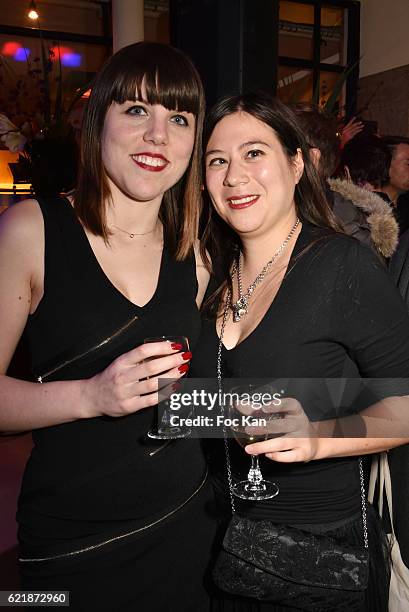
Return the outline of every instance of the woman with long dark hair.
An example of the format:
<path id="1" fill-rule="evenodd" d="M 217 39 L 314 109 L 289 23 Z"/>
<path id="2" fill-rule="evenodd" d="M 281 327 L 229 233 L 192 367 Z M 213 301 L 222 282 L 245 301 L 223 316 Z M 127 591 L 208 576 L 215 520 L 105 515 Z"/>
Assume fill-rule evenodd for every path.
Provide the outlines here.
<path id="1" fill-rule="evenodd" d="M 0 248 L 1 270 L 1 431 L 8 433 L 33 429 L 34 447 L 25 472 L 18 508 L 21 571 L 24 590 L 70 590 L 70 610 L 207 610 L 208 602 L 203 579 L 214 527 L 205 510 L 209 496 L 204 459 L 197 441 L 180 440 L 147 446 L 145 439 L 153 419 L 152 407 L 158 403 L 158 377 L 178 379 L 188 371 L 191 352 L 177 342 L 157 341 L 144 343 L 145 339 L 164 336 L 187 337 L 193 351 L 199 332 L 199 305 L 209 276 L 194 252 L 199 210 L 200 156 L 204 98 L 200 79 L 189 59 L 175 48 L 153 43 L 136 43 L 117 52 L 96 77 L 85 115 L 78 185 L 72 197 L 30 200 L 20 203 L 2 215 Z M 29 343 L 34 382 L 26 382 L 6 376 L 7 366 L 23 330 Z"/>
<path id="2" fill-rule="evenodd" d="M 284 390 L 280 419 L 272 422 L 271 439 L 247 445 L 246 452 L 232 439 L 225 448 L 220 439 L 213 442 L 210 458 L 214 482 L 225 524 L 234 508 L 237 512 L 224 541 L 224 551 L 216 565 L 214 578 L 222 590 L 214 600 L 214 610 L 266 611 L 313 610 L 387 610 L 388 566 L 382 531 L 372 508 L 365 506 L 362 465 L 358 457 L 406 443 L 408 428 L 398 428 L 397 438 L 387 437 L 386 416 L 376 434 L 367 418 L 371 400 L 359 415 L 350 414 L 342 402 L 331 410 L 331 393 L 324 397 L 324 413 L 314 399 L 304 404 L 289 392 L 301 385 L 301 398 L 308 388 L 316 389 L 314 381 L 352 377 L 406 377 L 409 372 L 409 320 L 398 294 L 380 264 L 370 252 L 339 229 L 324 196 L 319 179 L 309 157 L 307 145 L 292 110 L 266 94 L 246 94 L 221 100 L 209 114 L 204 142 L 207 193 L 202 249 L 211 258 L 213 275 L 204 306 L 204 323 L 192 366 L 192 375 L 204 377 L 239 378 L 290 381 Z M 250 454 L 259 455 L 264 478 L 275 483 L 279 493 L 266 499 L 251 491 L 259 476 L 249 472 L 250 488 L 235 486 L 247 474 Z M 369 547 L 369 582 L 359 575 L 364 563 L 357 550 L 366 555 L 366 543 Z M 329 592 L 336 595 L 337 604 L 326 599 Z M 348 574 L 353 584 L 343 583 L 343 574 Z M 381 407 L 387 412 L 389 406 L 386 399 Z M 268 550 L 273 531 L 276 539 Z M 320 546 L 313 538 L 320 536 Z"/>

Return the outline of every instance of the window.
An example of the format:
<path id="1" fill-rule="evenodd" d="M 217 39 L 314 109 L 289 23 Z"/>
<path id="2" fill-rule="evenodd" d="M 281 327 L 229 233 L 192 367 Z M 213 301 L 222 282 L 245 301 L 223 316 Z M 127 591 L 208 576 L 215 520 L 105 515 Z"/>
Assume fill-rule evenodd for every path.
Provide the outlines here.
<path id="1" fill-rule="evenodd" d="M 321 106 L 325 104 L 342 77 L 342 73 L 351 66 L 355 65 L 348 77 L 346 84 L 338 96 L 336 106 L 342 113 L 349 114 L 353 112 L 356 101 L 356 88 L 359 71 L 357 63 L 359 58 L 359 2 L 342 0 L 328 1 L 311 0 L 310 2 L 295 0 L 281 0 L 279 4 L 278 25 L 278 61 L 277 94 L 284 102 L 309 101 L 318 101 Z"/>

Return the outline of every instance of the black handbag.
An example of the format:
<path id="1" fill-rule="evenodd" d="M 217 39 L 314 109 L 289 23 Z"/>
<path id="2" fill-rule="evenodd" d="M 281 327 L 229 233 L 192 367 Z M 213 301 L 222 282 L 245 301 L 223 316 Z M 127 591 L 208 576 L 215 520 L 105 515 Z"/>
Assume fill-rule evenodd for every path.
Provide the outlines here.
<path id="1" fill-rule="evenodd" d="M 368 585 L 369 563 L 366 500 L 362 459 L 359 463 L 363 532 L 363 547 L 356 547 L 337 543 L 335 539 L 325 534 L 319 535 L 288 525 L 275 524 L 265 520 L 256 520 L 237 515 L 235 511 L 228 439 L 224 433 L 226 466 L 232 513 L 232 517 L 223 540 L 223 545 L 212 572 L 213 580 L 218 587 L 229 594 L 257 599 L 309 612 L 360 612 L 364 609 L 365 591 Z M 219 391 L 222 392 L 221 354 L 224 328 L 229 302 L 227 298 L 220 336 L 217 363 Z"/>
<path id="2" fill-rule="evenodd" d="M 339 545 L 330 536 L 313 534 L 291 526 L 279 525 L 263 520 L 258 521 L 234 514 L 231 520 L 224 538 L 223 547 L 217 558 L 213 571 L 213 580 L 219 588 L 230 594 L 254 598 L 261 601 L 271 601 L 278 604 L 313 612 L 320 610 L 349 612 L 362 610 L 364 599 L 364 592 L 368 583 L 368 552 L 366 548 Z"/>

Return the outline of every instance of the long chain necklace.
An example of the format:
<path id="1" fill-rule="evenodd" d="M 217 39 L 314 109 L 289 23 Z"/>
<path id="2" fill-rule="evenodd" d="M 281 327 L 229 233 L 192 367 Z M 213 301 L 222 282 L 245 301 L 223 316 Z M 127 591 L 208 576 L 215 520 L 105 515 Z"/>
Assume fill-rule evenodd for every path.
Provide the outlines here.
<path id="1" fill-rule="evenodd" d="M 119 227 L 115 225 L 113 225 L 114 228 L 128 235 L 131 239 L 135 237 L 136 236 L 141 236 L 153 233 L 157 228 L 157 226 L 151 230 L 147 232 L 140 233 L 132 232 L 132 233 Z"/>
<path id="2" fill-rule="evenodd" d="M 282 254 L 293 235 L 300 222 L 298 217 L 290 232 L 277 251 L 269 261 L 265 265 L 261 271 L 250 285 L 245 293 L 243 293 L 242 285 L 241 266 L 241 253 L 239 253 L 238 259 L 234 262 L 231 273 L 232 278 L 237 271 L 238 290 L 239 298 L 236 302 L 232 301 L 231 306 L 233 313 L 233 322 L 239 322 L 243 316 L 247 315 L 250 297 L 259 284 L 261 284 L 271 267 L 279 256 Z"/>
<path id="3" fill-rule="evenodd" d="M 217 356 L 217 374 L 219 397 L 220 399 L 223 393 L 222 374 L 222 354 L 224 333 L 227 321 L 228 312 L 232 305 L 232 294 L 229 288 L 226 295 L 222 319 L 222 323 L 219 338 Z M 358 467 L 359 465 L 360 490 L 362 519 L 363 523 L 363 530 L 364 548 L 368 549 L 369 545 L 367 515 L 367 500 L 364 476 L 362 457 L 359 457 Z M 223 431 L 227 477 L 232 514 L 236 512 L 234 495 L 233 490 L 233 477 L 231 465 L 229 442 L 224 426 Z M 296 224 L 291 231 L 293 233 L 299 222 L 298 218 Z M 224 406 L 222 402 L 220 406 L 222 413 L 224 413 Z M 286 239 L 287 243 L 292 234 Z"/>

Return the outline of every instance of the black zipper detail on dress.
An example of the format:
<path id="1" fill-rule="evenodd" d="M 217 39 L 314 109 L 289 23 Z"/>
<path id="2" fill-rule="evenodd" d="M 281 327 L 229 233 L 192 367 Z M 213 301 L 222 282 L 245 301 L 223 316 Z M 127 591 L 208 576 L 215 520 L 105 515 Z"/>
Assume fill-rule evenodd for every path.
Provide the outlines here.
<path id="1" fill-rule="evenodd" d="M 132 319 L 108 337 L 101 341 L 96 345 L 86 350 L 80 354 L 68 359 L 60 364 L 56 366 L 44 374 L 37 377 L 37 382 L 42 383 L 44 379 L 58 371 L 64 367 L 73 363 L 78 360 L 99 349 L 128 329 L 139 317 L 136 314 Z"/>

